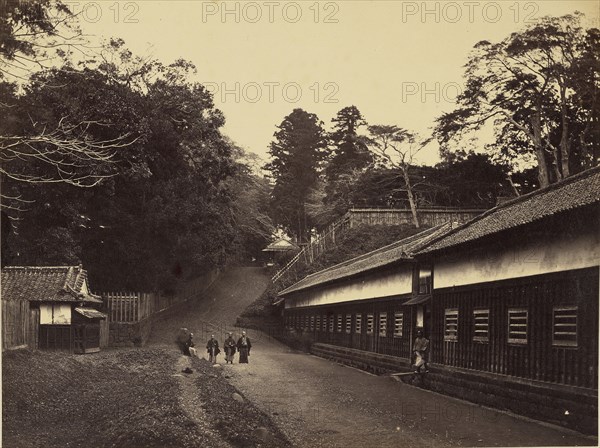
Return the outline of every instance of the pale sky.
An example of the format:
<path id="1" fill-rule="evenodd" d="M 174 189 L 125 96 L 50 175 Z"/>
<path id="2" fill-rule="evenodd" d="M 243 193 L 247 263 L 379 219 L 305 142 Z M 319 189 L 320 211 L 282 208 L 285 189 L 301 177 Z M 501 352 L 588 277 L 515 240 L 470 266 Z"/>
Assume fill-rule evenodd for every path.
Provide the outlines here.
<path id="1" fill-rule="evenodd" d="M 108 37 L 122 37 L 133 52 L 140 55 L 152 55 L 166 64 L 182 57 L 198 67 L 197 80 L 206 84 L 215 94 L 215 105 L 225 113 L 227 121 L 224 132 L 240 145 L 268 160 L 268 146 L 278 125 L 294 108 L 299 107 L 318 115 L 328 129 L 337 111 L 346 106 L 356 105 L 370 124 L 394 124 L 427 135 L 437 115 L 452 109 L 452 101 L 462 84 L 462 68 L 473 45 L 481 40 L 497 41 L 522 28 L 529 22 L 546 15 L 563 15 L 578 10 L 584 12 L 590 26 L 599 26 L 599 1 L 443 1 L 435 2 L 346 0 L 334 2 L 296 1 L 217 2 L 213 1 L 109 1 L 71 3 L 72 11 L 81 13 L 81 27 L 88 33 Z M 437 147 L 433 144 L 420 154 L 420 163 L 432 164 L 438 160 Z"/>

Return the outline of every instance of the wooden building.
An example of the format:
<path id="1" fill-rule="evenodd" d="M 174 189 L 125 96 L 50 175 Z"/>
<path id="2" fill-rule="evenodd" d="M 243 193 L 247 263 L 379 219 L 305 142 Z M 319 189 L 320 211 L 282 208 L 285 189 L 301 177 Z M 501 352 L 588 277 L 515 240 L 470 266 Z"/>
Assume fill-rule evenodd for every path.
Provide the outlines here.
<path id="1" fill-rule="evenodd" d="M 409 357 L 411 342 L 417 327 L 423 327 L 428 316 L 424 306 L 420 304 L 421 297 L 417 294 L 419 280 L 413 253 L 452 228 L 452 224 L 446 223 L 426 230 L 397 242 L 311 275 L 278 294 L 285 299 L 284 317 L 286 326 L 310 335 L 314 341 L 338 345 L 395 356 Z M 423 290 L 424 297 L 430 297 L 431 290 Z M 409 302 L 417 304 L 413 307 L 404 305 Z"/>
<path id="2" fill-rule="evenodd" d="M 433 292 L 431 316 L 432 361 L 444 365 L 528 379 L 597 390 L 598 376 L 598 318 L 600 247 L 600 169 L 593 169 L 546 188 L 504 203 L 451 232 L 419 252 L 417 258 L 421 266 L 432 268 Z"/>
<path id="3" fill-rule="evenodd" d="M 6 267 L 2 269 L 1 280 L 2 317 L 3 321 L 3 349 L 26 346 L 32 349 L 42 349 L 86 353 L 95 352 L 100 350 L 101 328 L 100 321 L 106 319 L 106 315 L 97 309 L 103 302 L 99 297 L 90 293 L 87 278 L 87 272 L 80 266 L 67 266 L 63 267 Z"/>
<path id="4" fill-rule="evenodd" d="M 431 388 L 490 405 L 497 406 L 597 434 L 598 328 L 600 249 L 600 168 L 595 168 L 540 190 L 505 202 L 460 226 L 440 226 L 338 265 L 308 276 L 280 293 L 285 302 L 284 320 L 289 328 L 311 338 L 320 353 L 340 353 L 372 364 L 381 358 L 382 365 L 409 366 L 414 333 L 420 326 L 431 341 L 431 372 L 428 381 Z M 403 361 L 394 364 L 390 359 Z"/>

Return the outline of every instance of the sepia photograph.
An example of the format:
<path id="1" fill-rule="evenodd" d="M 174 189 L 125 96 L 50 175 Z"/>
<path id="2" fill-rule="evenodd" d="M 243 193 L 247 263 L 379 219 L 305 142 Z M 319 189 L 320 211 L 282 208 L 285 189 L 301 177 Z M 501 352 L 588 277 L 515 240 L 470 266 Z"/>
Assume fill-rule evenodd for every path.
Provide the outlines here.
<path id="1" fill-rule="evenodd" d="M 600 276 L 600 3 L 596 0 L 266 0 L 0 0 L 0 158 L 1 448 L 309 448 L 560 447 L 597 446 Z"/>

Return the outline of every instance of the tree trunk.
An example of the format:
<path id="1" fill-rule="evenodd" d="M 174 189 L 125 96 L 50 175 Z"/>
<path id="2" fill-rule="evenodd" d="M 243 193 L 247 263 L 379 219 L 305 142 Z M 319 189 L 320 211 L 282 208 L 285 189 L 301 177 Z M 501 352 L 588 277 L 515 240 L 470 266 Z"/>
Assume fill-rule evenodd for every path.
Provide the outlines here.
<path id="1" fill-rule="evenodd" d="M 550 184 L 548 168 L 545 155 L 545 151 L 542 144 L 542 136 L 541 113 L 539 108 L 542 104 L 538 104 L 538 110 L 536 110 L 531 118 L 531 121 L 533 133 L 533 142 L 536 156 L 538 163 L 538 179 L 540 183 L 540 188 L 544 188 Z"/>
<path id="2" fill-rule="evenodd" d="M 569 161 L 570 149 L 568 113 L 566 101 L 566 86 L 562 85 L 560 86 L 561 106 L 562 134 L 560 143 L 561 159 L 561 167 L 562 177 L 565 178 L 570 175 L 569 166 Z"/>
<path id="3" fill-rule="evenodd" d="M 408 168 L 405 164 L 401 169 L 406 187 L 410 206 L 413 218 L 413 221 L 416 228 L 420 228 L 414 196 L 412 190 L 412 188 L 408 174 Z"/>
<path id="4" fill-rule="evenodd" d="M 508 174 L 506 179 L 507 179 L 512 190 L 516 197 L 519 197 L 520 195 L 520 194 L 513 181 L 512 176 L 511 174 Z"/>

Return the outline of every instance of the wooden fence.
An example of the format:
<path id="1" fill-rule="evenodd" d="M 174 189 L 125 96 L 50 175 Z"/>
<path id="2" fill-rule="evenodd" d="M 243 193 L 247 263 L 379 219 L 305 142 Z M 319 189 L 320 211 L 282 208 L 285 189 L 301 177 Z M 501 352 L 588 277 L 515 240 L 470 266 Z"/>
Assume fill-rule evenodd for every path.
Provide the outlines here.
<path id="1" fill-rule="evenodd" d="M 347 213 L 341 219 L 329 226 L 299 252 L 281 269 L 272 277 L 273 284 L 279 282 L 286 284 L 290 284 L 298 279 L 298 272 L 301 267 L 312 264 L 315 259 L 316 259 L 326 251 L 336 245 L 336 242 L 349 226 L 349 218 Z"/>
<path id="2" fill-rule="evenodd" d="M 2 300 L 1 303 L 2 308 L 1 312 L 2 316 L 2 350 L 20 347 L 24 347 L 28 346 L 33 347 L 37 347 L 38 329 L 36 317 L 40 310 L 30 310 L 29 301 L 10 301 Z"/>
<path id="3" fill-rule="evenodd" d="M 362 225 L 413 225 L 413 217 L 410 209 L 350 209 L 346 214 L 350 228 Z M 448 207 L 419 208 L 417 211 L 419 222 L 421 226 L 432 227 L 448 222 L 453 222 L 464 223 L 483 213 L 486 209 L 464 209 Z"/>
<path id="4" fill-rule="evenodd" d="M 107 310 L 108 318 L 110 322 L 138 322 L 148 317 L 155 312 L 160 309 L 160 295 L 151 293 L 133 293 L 111 292 L 101 294 Z"/>
<path id="5" fill-rule="evenodd" d="M 361 225 L 414 225 L 411 209 L 350 209 L 345 215 L 322 231 L 281 269 L 272 277 L 273 283 L 280 283 L 284 286 L 288 286 L 298 280 L 298 274 L 301 268 L 310 264 L 324 252 L 335 245 L 337 241 L 347 229 Z M 448 222 L 464 223 L 483 213 L 484 209 L 465 209 L 445 207 L 429 208 L 417 210 L 421 226 L 432 227 Z"/>
<path id="6" fill-rule="evenodd" d="M 167 309 L 178 303 L 184 302 L 194 298 L 201 294 L 215 281 L 218 276 L 218 270 L 214 270 L 204 275 L 184 283 L 182 282 L 177 288 L 175 294 L 169 295 L 165 295 L 158 293 L 124 292 L 116 292 L 100 293 L 105 305 L 109 322 L 133 323 L 142 321 L 154 314 Z"/>

